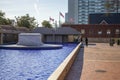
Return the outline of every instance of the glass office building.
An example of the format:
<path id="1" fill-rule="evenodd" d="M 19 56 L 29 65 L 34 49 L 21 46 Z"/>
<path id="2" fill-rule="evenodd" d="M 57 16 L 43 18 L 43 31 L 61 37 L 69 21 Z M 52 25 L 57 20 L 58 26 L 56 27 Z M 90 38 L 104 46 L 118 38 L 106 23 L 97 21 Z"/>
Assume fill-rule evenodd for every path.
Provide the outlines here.
<path id="1" fill-rule="evenodd" d="M 119 8 L 120 2 L 120 0 L 68 0 L 68 12 L 67 16 L 68 16 L 66 20 L 67 22 L 77 24 L 88 24 L 89 22 L 89 14 L 102 13 L 109 13 L 107 12 L 111 13 L 115 13 L 118 12 L 119 14 L 120 10 L 120 6 Z"/>

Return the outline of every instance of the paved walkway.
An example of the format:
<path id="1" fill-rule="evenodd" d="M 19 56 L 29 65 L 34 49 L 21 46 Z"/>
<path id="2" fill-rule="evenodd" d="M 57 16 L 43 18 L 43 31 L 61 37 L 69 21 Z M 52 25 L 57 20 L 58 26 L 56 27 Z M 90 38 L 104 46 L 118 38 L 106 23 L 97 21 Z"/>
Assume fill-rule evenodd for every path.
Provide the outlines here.
<path id="1" fill-rule="evenodd" d="M 84 54 L 83 68 L 79 69 L 79 68 L 77 70 L 77 67 L 74 71 L 75 66 L 79 66 L 78 65 L 78 64 L 74 64 L 76 63 L 76 61 L 75 62 L 72 67 L 68 75 L 65 80 L 120 80 L 120 46 L 115 45 L 112 47 L 108 45 L 110 44 L 104 43 L 92 43 L 94 44 L 89 44 L 89 46 L 84 48 L 83 52 Z M 79 67 L 80 65 L 82 67 L 81 60 L 77 59 L 80 61 L 77 61 L 78 62 L 80 62 L 79 65 L 80 63 Z M 73 72 L 75 73 L 70 73 Z M 82 74 L 81 72 L 82 70 Z M 78 73 L 79 71 L 79 74 Z M 79 76 L 79 79 L 78 77 Z"/>

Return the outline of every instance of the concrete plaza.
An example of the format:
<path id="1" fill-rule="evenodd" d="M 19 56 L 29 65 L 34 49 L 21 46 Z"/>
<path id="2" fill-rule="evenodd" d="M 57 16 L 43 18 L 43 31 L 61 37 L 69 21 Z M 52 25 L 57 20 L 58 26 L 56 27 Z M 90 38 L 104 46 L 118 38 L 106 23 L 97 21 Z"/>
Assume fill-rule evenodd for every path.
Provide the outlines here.
<path id="1" fill-rule="evenodd" d="M 77 58 L 76 58 L 75 62 L 71 68 L 71 69 L 66 78 L 64 79 L 67 80 L 120 80 L 120 46 L 117 46 L 116 44 L 113 46 L 109 46 L 109 44 L 107 43 L 90 43 L 87 48 L 86 46 L 82 49 L 85 49 L 79 52 L 81 53 L 79 53 Z M 83 54 L 83 56 L 79 56 L 79 55 Z M 81 58 L 83 59 L 80 59 Z"/>

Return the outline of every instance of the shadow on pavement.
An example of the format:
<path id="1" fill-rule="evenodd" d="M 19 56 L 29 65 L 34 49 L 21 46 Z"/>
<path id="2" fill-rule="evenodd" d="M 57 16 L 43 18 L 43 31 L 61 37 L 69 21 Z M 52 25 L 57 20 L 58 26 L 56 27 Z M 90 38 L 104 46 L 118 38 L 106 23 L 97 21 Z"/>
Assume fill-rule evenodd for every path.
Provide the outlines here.
<path id="1" fill-rule="evenodd" d="M 80 49 L 80 51 L 77 56 L 74 63 L 73 64 L 69 72 L 68 73 L 68 74 L 65 79 L 66 80 L 80 80 L 80 79 L 82 72 L 83 65 L 84 53 L 84 47 Z"/>
<path id="2" fill-rule="evenodd" d="M 94 45 L 95 46 L 97 44 L 91 43 L 87 44 L 90 45 Z"/>

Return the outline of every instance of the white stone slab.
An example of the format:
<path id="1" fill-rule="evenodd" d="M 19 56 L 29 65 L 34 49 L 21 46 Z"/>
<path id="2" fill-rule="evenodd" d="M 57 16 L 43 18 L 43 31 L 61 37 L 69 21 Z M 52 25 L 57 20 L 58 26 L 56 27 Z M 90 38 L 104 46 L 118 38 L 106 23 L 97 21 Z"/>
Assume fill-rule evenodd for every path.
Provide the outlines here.
<path id="1" fill-rule="evenodd" d="M 19 36 L 17 45 L 18 44 L 19 45 L 32 46 L 39 46 L 43 44 L 42 41 L 42 35 L 39 33 L 20 33 Z"/>

